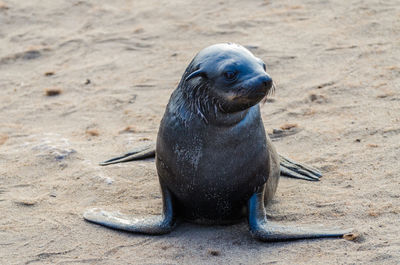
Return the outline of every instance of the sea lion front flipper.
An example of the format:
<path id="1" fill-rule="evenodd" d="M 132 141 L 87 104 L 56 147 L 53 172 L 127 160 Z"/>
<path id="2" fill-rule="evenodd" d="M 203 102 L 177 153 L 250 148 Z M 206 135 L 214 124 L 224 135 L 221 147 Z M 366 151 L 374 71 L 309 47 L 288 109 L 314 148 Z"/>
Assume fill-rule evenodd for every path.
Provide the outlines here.
<path id="1" fill-rule="evenodd" d="M 131 161 L 144 159 L 147 158 L 155 157 L 155 143 L 152 143 L 144 146 L 140 146 L 129 152 L 121 156 L 115 157 L 103 162 L 100 162 L 99 165 L 103 166 L 113 164 Z"/>
<path id="2" fill-rule="evenodd" d="M 264 203 L 264 196 L 265 184 L 260 190 L 253 194 L 248 203 L 248 220 L 250 232 L 253 237 L 261 241 L 269 242 L 294 240 L 303 239 L 337 237 L 341 237 L 345 234 L 350 233 L 352 229 L 346 230 L 334 229 L 308 228 L 296 227 L 282 226 L 267 221 Z"/>
<path id="3" fill-rule="evenodd" d="M 322 177 L 322 173 L 316 169 L 306 165 L 295 162 L 281 155 L 279 155 L 280 161 L 280 165 L 281 175 L 284 176 L 294 178 L 302 179 L 312 181 L 319 181 L 319 178 Z"/>
<path id="4" fill-rule="evenodd" d="M 163 204 L 163 211 L 161 215 L 152 217 L 140 218 L 124 215 L 117 212 L 110 212 L 95 208 L 87 210 L 83 215 L 84 219 L 91 222 L 111 228 L 121 230 L 137 233 L 156 235 L 165 234 L 171 232 L 174 228 L 176 224 L 176 219 L 173 202 L 173 196 L 169 190 L 161 185 Z"/>

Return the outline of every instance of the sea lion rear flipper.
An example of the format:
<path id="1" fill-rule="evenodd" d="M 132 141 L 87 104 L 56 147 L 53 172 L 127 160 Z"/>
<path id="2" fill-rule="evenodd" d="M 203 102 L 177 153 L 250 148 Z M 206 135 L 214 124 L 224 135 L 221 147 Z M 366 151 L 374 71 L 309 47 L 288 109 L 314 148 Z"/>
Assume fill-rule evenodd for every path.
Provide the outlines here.
<path id="1" fill-rule="evenodd" d="M 264 186 L 249 199 L 248 206 L 248 220 L 250 232 L 253 237 L 261 241 L 271 242 L 278 241 L 285 241 L 303 239 L 321 238 L 336 237 L 340 237 L 351 232 L 351 228 L 347 230 L 335 229 L 308 228 L 283 226 L 268 222 L 266 216 L 264 202 Z"/>
<path id="2" fill-rule="evenodd" d="M 322 177 L 322 173 L 316 169 L 306 165 L 295 162 L 281 155 L 279 155 L 280 161 L 280 165 L 281 175 L 284 176 L 294 178 L 302 179 L 312 181 L 319 181 L 319 178 Z"/>
<path id="3" fill-rule="evenodd" d="M 155 157 L 155 145 L 156 144 L 152 143 L 147 145 L 138 147 L 131 151 L 121 156 L 115 157 L 103 162 L 100 162 L 99 165 L 103 166 L 113 164 L 131 161 L 144 159 L 147 158 Z"/>
<path id="4" fill-rule="evenodd" d="M 174 209 L 172 194 L 169 190 L 161 185 L 163 202 L 163 210 L 162 215 L 144 218 L 140 218 L 124 215 L 117 212 L 110 212 L 95 208 L 87 210 L 83 216 L 85 220 L 114 229 L 122 230 L 137 233 L 156 235 L 165 234 L 172 231 L 176 224 L 176 217 Z"/>

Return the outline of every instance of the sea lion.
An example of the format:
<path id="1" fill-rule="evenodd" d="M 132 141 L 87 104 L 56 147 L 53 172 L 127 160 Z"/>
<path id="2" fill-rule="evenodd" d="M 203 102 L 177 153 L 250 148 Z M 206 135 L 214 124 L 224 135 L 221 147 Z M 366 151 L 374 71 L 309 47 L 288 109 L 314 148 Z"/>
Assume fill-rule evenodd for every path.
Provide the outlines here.
<path id="1" fill-rule="evenodd" d="M 265 206 L 274 196 L 282 169 L 290 175 L 313 176 L 310 180 L 317 179 L 321 173 L 303 165 L 298 165 L 288 160 L 282 162 L 265 131 L 261 117 L 259 104 L 273 89 L 273 81 L 267 73 L 264 62 L 242 46 L 228 43 L 209 46 L 198 53 L 187 68 L 177 88 L 172 94 L 159 128 L 155 153 L 152 149 L 137 150 L 127 155 L 106 161 L 103 165 L 142 158 L 156 154 L 156 165 L 160 183 L 163 203 L 162 215 L 156 217 L 140 218 L 125 216 L 118 213 L 108 212 L 96 208 L 84 212 L 84 218 L 89 221 L 116 229 L 148 234 L 164 234 L 170 232 L 175 226 L 177 219 L 202 224 L 230 224 L 238 222 L 247 216 L 250 232 L 253 237 L 262 241 L 281 241 L 299 239 L 329 237 L 340 237 L 351 230 L 327 230 L 286 227 L 271 223 L 266 219 Z"/>

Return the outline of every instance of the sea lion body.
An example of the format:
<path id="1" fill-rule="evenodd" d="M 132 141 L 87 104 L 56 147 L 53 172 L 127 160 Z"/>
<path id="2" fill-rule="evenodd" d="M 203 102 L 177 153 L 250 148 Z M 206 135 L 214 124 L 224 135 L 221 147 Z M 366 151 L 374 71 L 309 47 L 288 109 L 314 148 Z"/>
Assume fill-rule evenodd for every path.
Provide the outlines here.
<path id="1" fill-rule="evenodd" d="M 261 117 L 258 103 L 266 94 L 271 87 L 271 81 L 259 60 L 242 47 L 234 44 L 222 45 L 211 47 L 204 52 L 199 53 L 188 67 L 177 89 L 173 92 L 160 125 L 156 149 L 156 162 L 159 178 L 171 191 L 176 199 L 179 213 L 186 219 L 193 222 L 210 224 L 215 223 L 222 224 L 236 222 L 245 216 L 247 201 L 257 188 L 265 184 L 269 177 L 279 178 L 279 159 L 269 159 L 276 154 L 275 150 L 270 150 Z M 241 87 L 242 91 L 254 89 L 257 96 L 243 105 L 242 101 L 236 106 L 229 106 L 234 112 L 214 108 L 217 100 L 221 105 L 235 97 L 239 101 L 248 100 L 249 95 L 247 91 L 242 94 L 230 91 L 229 87 Z M 219 84 L 217 78 L 221 76 L 228 70 L 237 71 L 241 71 L 233 82 L 226 84 Z M 187 80 L 188 75 L 194 71 L 190 68 L 200 68 L 202 75 L 198 75 L 196 80 Z M 229 57 L 224 52 L 224 48 L 230 51 Z M 217 97 L 224 93 L 228 94 L 228 100 L 225 95 Z M 245 85 L 251 79 L 252 85 Z M 270 161 L 276 163 L 271 166 Z"/>
<path id="2" fill-rule="evenodd" d="M 246 216 L 252 236 L 263 241 L 278 241 L 299 239 L 342 236 L 347 230 L 332 230 L 310 229 L 281 226 L 268 222 L 265 213 L 265 206 L 274 196 L 279 181 L 280 169 L 285 175 L 316 181 L 321 176 L 317 171 L 283 158 L 278 155 L 265 131 L 261 117 L 259 103 L 273 90 L 273 81 L 266 72 L 265 63 L 242 46 L 228 43 L 209 46 L 198 53 L 186 69 L 178 86 L 172 94 L 160 125 L 155 151 L 135 151 L 102 163 L 104 165 L 134 160 L 156 155 L 156 165 L 160 183 L 163 203 L 162 215 L 144 218 L 132 217 L 95 208 L 85 212 L 84 218 L 89 221 L 116 229 L 147 234 L 164 234 L 172 231 L 178 218 L 201 224 L 228 224 L 237 222 Z"/>
<path id="3" fill-rule="evenodd" d="M 274 159 L 275 164 L 271 165 L 269 157 L 276 154 L 275 150 L 268 150 L 267 141 L 258 106 L 251 107 L 240 122 L 232 125 L 205 124 L 204 122 L 195 119 L 188 123 L 184 123 L 174 112 L 173 100 L 172 98 L 161 123 L 157 141 L 156 154 L 156 164 L 159 177 L 173 193 L 179 206 L 179 212 L 188 220 L 199 223 L 230 223 L 238 221 L 244 217 L 247 201 L 257 188 L 261 186 L 267 181 L 268 177 L 279 178 L 279 160 Z"/>

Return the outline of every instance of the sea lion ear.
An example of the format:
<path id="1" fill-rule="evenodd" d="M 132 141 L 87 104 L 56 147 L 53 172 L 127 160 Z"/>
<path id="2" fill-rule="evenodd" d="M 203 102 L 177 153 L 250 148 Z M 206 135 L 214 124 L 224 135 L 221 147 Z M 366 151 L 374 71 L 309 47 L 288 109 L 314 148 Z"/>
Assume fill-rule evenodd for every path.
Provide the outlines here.
<path id="1" fill-rule="evenodd" d="M 185 81 L 187 81 L 195 77 L 203 75 L 202 76 L 206 75 L 205 74 L 202 69 L 198 69 L 200 70 L 197 70 L 193 72 L 186 77 Z"/>

